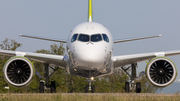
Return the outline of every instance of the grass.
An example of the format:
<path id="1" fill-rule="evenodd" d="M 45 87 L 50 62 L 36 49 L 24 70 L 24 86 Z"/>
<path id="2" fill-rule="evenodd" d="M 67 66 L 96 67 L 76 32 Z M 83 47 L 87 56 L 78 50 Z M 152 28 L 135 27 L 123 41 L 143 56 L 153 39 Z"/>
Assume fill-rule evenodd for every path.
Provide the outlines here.
<path id="1" fill-rule="evenodd" d="M 136 94 L 120 94 L 122 93 L 116 94 L 110 94 L 106 93 L 108 94 L 101 94 L 103 95 L 97 94 L 90 95 L 86 94 L 53 94 L 0 94 L 0 101 L 180 101 L 180 96 L 179 94 L 175 94 L 171 96 L 166 96 L 162 95 L 160 96 L 156 96 Z"/>

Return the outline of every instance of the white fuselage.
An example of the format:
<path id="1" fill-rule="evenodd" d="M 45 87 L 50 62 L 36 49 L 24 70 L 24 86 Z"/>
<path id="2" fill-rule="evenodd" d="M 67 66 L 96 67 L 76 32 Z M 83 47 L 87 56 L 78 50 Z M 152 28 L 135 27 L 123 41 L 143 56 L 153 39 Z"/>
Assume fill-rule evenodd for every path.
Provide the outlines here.
<path id="1" fill-rule="evenodd" d="M 113 48 L 113 39 L 111 35 L 111 34 L 106 27 L 98 23 L 92 22 L 86 22 L 76 26 L 72 31 L 67 41 L 67 49 L 69 56 L 71 66 L 68 67 L 70 68 L 74 68 L 75 70 L 75 71 L 79 69 L 80 70 L 91 71 L 96 70 L 96 71 L 106 68 L 107 64 L 111 61 L 111 59 Z"/>

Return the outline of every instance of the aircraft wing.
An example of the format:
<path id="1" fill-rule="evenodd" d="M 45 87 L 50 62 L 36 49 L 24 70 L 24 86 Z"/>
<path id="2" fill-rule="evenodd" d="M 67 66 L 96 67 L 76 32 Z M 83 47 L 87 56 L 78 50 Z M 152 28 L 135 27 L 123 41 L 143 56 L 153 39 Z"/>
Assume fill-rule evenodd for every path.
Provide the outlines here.
<path id="1" fill-rule="evenodd" d="M 28 58 L 28 59 L 44 63 L 53 64 L 61 67 L 64 68 L 66 67 L 66 60 L 69 58 L 66 56 L 55 55 L 45 54 L 37 53 L 23 52 L 12 51 L 4 50 L 0 50 L 0 54 L 2 55 L 15 56 L 22 56 Z"/>
<path id="2" fill-rule="evenodd" d="M 131 64 L 136 63 L 143 61 L 149 60 L 156 57 L 161 56 L 167 56 L 180 55 L 180 50 L 176 51 L 161 52 L 146 53 L 138 54 L 127 55 L 117 56 L 113 56 L 112 59 L 114 63 L 114 68 L 121 67 Z"/>

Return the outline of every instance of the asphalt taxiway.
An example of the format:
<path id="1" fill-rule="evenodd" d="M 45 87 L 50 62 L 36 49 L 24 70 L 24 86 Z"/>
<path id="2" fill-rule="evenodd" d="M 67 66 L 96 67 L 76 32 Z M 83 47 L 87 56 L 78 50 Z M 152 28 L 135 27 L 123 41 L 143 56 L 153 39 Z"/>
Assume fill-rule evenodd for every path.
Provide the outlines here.
<path id="1" fill-rule="evenodd" d="M 4 93 L 0 95 L 18 95 L 16 96 L 21 95 L 83 95 L 90 96 L 88 95 L 98 96 L 102 96 L 100 95 L 104 96 L 106 95 L 110 96 L 108 95 L 113 96 L 180 96 L 180 93 L 8 93 L 10 94 L 6 93 Z"/>

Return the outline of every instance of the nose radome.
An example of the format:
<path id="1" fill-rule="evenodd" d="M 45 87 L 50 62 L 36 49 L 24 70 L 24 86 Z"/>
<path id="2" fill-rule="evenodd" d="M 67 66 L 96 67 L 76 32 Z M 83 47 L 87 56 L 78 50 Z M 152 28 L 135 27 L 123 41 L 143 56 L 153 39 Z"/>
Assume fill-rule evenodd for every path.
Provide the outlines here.
<path id="1" fill-rule="evenodd" d="M 84 60 L 87 61 L 89 61 L 91 63 L 97 63 L 105 61 L 104 60 L 104 54 L 100 53 L 96 53 L 94 52 L 91 54 L 86 54 L 87 58 L 86 56 Z"/>
<path id="2" fill-rule="evenodd" d="M 104 52 L 96 50 L 87 50 L 85 51 L 77 52 L 75 55 L 76 59 L 76 63 L 77 62 L 79 66 L 89 66 L 89 65 L 97 67 L 102 66 L 104 64 L 105 54 Z"/>

